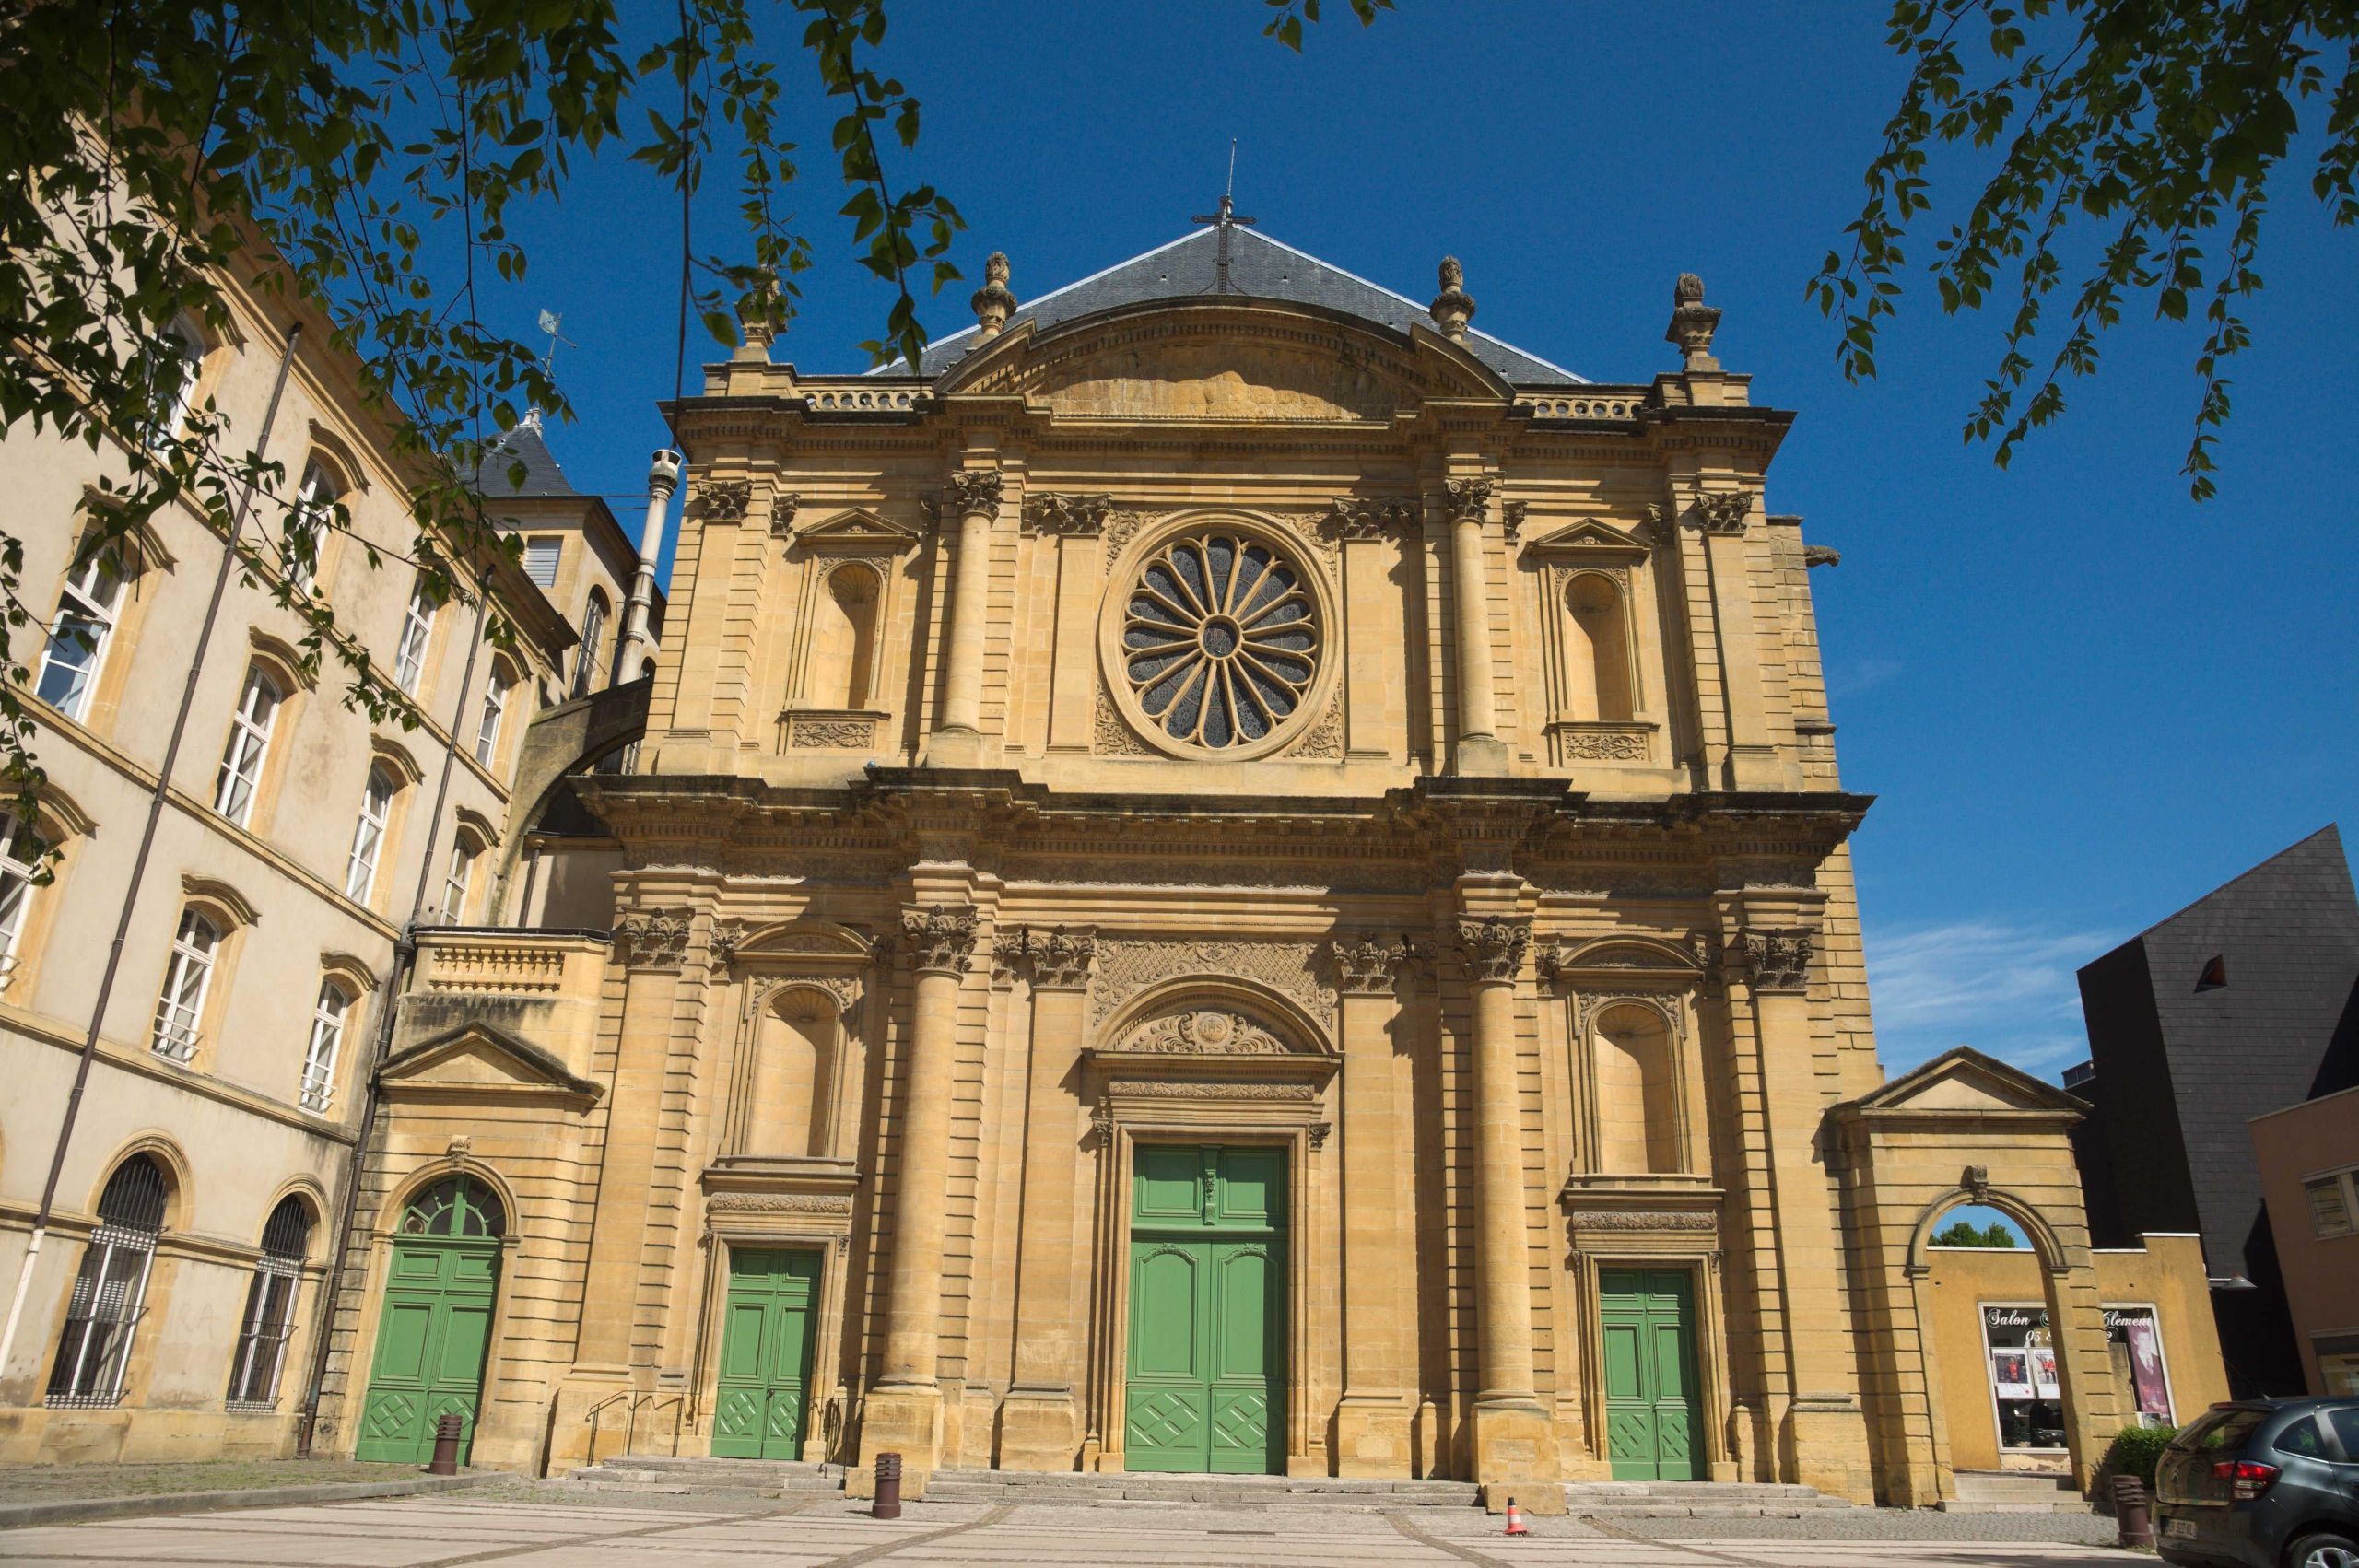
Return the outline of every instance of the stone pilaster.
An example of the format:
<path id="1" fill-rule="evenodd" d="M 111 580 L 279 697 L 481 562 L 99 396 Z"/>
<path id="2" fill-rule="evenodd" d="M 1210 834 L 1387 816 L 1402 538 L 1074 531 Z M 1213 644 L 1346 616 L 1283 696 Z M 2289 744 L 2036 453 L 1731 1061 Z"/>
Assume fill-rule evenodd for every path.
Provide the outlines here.
<path id="1" fill-rule="evenodd" d="M 1076 1257 L 1077 1197 L 1074 1154 L 1085 1127 L 1074 1082 L 1085 1024 L 1089 972 L 1097 946 L 1094 937 L 1058 930 L 1027 936 L 1023 953 L 1031 968 L 1033 1011 L 1020 1229 L 1014 1380 L 1001 1407 L 997 1465 L 1005 1470 L 1065 1471 L 1075 1469 L 1082 1431 L 1077 1392 L 1086 1374 L 1086 1309 L 1075 1288 L 1086 1272 Z"/>
<path id="2" fill-rule="evenodd" d="M 1531 1264 L 1515 995 L 1530 947 L 1531 921 L 1515 915 L 1490 914 L 1460 919 L 1459 945 L 1473 1004 L 1476 1239 L 1477 1395 L 1473 1415 L 1475 1475 L 1487 1509 L 1502 1512 L 1511 1499 L 1533 1513 L 1562 1513 L 1565 1508 L 1551 1418 L 1537 1398 L 1534 1367 Z"/>
<path id="3" fill-rule="evenodd" d="M 929 766 L 972 767 L 985 762 L 980 716 L 988 603 L 991 537 L 1003 496 L 1003 479 L 997 468 L 976 468 L 953 474 L 945 496 L 945 513 L 957 515 L 958 539 L 945 637 L 945 673 L 939 720 L 924 756 Z"/>
<path id="4" fill-rule="evenodd" d="M 1406 1478 L 1415 1474 L 1412 1433 L 1415 1375 L 1411 1287 L 1416 1267 L 1411 1181 L 1414 1154 L 1407 1102 L 1409 1057 L 1394 1048 L 1395 988 L 1407 954 L 1404 944 L 1348 939 L 1333 942 L 1331 954 L 1338 982 L 1344 1057 L 1341 1135 L 1344 1188 L 1343 1268 L 1344 1391 L 1336 1413 L 1335 1474 L 1345 1477 Z"/>
<path id="5" fill-rule="evenodd" d="M 872 1485 L 874 1455 L 898 1451 L 904 1460 L 905 1485 L 921 1496 L 924 1479 L 938 1465 L 942 1437 L 941 1396 L 936 1381 L 957 1014 L 961 984 L 977 942 L 979 920 L 973 907 L 936 903 L 904 912 L 902 934 L 916 973 L 912 1039 L 901 1106 L 901 1140 L 894 1207 L 895 1221 L 884 1375 L 865 1400 L 861 1436 L 862 1480 Z"/>
<path id="6" fill-rule="evenodd" d="M 1466 477 L 1445 482 L 1451 538 L 1458 715 L 1455 772 L 1461 774 L 1504 774 L 1508 761 L 1507 749 L 1496 736 L 1496 707 L 1489 623 L 1490 599 L 1484 533 L 1493 486 L 1488 478 Z"/>

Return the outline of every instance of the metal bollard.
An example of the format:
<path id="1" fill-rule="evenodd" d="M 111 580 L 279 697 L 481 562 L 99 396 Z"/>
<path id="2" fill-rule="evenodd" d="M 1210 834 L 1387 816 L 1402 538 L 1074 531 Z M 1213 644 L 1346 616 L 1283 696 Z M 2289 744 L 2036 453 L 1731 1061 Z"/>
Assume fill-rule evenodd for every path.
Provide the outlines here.
<path id="1" fill-rule="evenodd" d="M 452 1476 L 459 1473 L 458 1455 L 464 1422 L 458 1412 L 441 1414 L 437 1420 L 433 1452 L 428 1473 L 439 1476 Z"/>
<path id="2" fill-rule="evenodd" d="M 2118 1529 L 2118 1544 L 2123 1548 L 2154 1548 L 2155 1539 L 2151 1518 L 2149 1495 L 2142 1480 L 2134 1476 L 2115 1476 L 2112 1480 L 2115 1508 Z"/>
<path id="3" fill-rule="evenodd" d="M 902 1513 L 900 1492 L 902 1470 L 902 1456 L 897 1452 L 882 1452 L 876 1456 L 874 1468 L 874 1492 L 871 1516 L 877 1519 L 898 1519 Z"/>

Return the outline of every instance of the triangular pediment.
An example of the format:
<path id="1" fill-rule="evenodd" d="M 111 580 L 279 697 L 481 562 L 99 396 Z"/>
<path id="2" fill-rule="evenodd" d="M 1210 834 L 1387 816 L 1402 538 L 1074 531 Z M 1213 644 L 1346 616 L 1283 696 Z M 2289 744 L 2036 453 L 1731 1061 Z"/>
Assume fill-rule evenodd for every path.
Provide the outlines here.
<path id="1" fill-rule="evenodd" d="M 469 1023 L 418 1043 L 395 1055 L 380 1070 L 379 1081 L 389 1094 L 416 1096 L 456 1094 L 499 1097 L 554 1095 L 589 1105 L 603 1094 L 601 1086 L 570 1071 L 556 1056 L 540 1047 L 486 1024 Z"/>
<path id="2" fill-rule="evenodd" d="M 812 547 L 903 550 L 916 546 L 921 538 L 916 530 L 889 520 L 866 508 L 853 508 L 795 530 L 795 543 Z"/>
<path id="3" fill-rule="evenodd" d="M 1862 1111 L 1956 1114 L 2032 1112 L 2085 1114 L 2085 1105 L 2065 1092 L 1971 1047 L 1957 1047 L 1854 1102 Z"/>
<path id="4" fill-rule="evenodd" d="M 1550 556 L 1562 560 L 1594 559 L 1624 559 L 1645 556 L 1650 552 L 1648 544 L 1631 533 L 1596 519 L 1581 519 L 1527 544 L 1527 554 Z"/>
<path id="5" fill-rule="evenodd" d="M 955 367 L 936 387 L 943 395 L 1018 396 L 1060 416 L 1146 422 L 1271 423 L 1389 422 L 1436 398 L 1511 399 L 1512 388 L 1465 349 L 1431 332 L 1393 333 L 1309 307 L 1193 300 L 1136 305 L 1042 332 L 1013 331 Z"/>

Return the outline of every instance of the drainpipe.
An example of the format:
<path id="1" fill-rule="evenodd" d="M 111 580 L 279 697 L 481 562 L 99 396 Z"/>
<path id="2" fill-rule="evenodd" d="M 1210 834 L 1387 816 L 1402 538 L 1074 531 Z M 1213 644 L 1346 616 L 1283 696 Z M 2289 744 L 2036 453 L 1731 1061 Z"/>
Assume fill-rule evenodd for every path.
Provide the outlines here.
<path id="1" fill-rule="evenodd" d="M 252 506 L 256 486 L 250 474 L 221 556 L 149 806 L 53 1149 L 53 1155 L 4 1328 L 0 1328 L 0 1375 L 5 1375 L 31 1280 L 50 1221 L 70 1140 L 76 1125 L 150 853 L 166 802 L 204 663 L 235 562 L 237 542 Z M 283 344 L 281 361 L 252 454 L 257 469 L 264 456 L 303 325 L 299 322 L 290 326 Z"/>
<path id="2" fill-rule="evenodd" d="M 649 631 L 656 565 L 663 542 L 670 501 L 679 483 L 685 461 L 680 451 L 661 448 L 652 454 L 649 474 L 650 498 L 640 544 L 640 557 L 628 601 L 625 635 L 607 685 L 615 686 L 638 678 L 640 658 L 651 642 Z"/>
<path id="3" fill-rule="evenodd" d="M 322 1288 L 308 1388 L 298 1423 L 297 1458 L 310 1458 L 318 1408 L 327 1370 L 334 1319 L 358 1201 L 361 1175 L 379 1103 L 378 1072 L 389 1052 L 401 999 L 414 970 L 418 930 L 434 866 L 439 836 L 467 713 L 473 676 L 484 637 L 491 597 L 488 575 L 479 579 L 477 611 L 456 706 L 452 715 L 410 912 L 396 943 L 362 1089 L 361 1109 L 338 1203 L 331 1259 Z"/>

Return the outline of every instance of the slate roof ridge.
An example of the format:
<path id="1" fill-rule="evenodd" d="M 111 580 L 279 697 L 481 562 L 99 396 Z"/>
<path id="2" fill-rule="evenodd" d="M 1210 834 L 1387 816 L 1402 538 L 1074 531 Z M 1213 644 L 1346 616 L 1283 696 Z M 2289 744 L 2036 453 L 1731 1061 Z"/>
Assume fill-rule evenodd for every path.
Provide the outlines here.
<path id="1" fill-rule="evenodd" d="M 476 488 L 495 497 L 567 497 L 578 495 L 546 440 L 539 410 L 528 409 L 523 418 L 487 445 L 476 474 Z M 527 471 L 522 486 L 511 483 L 509 466 L 520 462 Z"/>
<path id="2" fill-rule="evenodd" d="M 1218 228 L 1206 226 L 1020 303 L 1008 325 L 1039 318 L 1042 308 L 1162 255 L 1195 245 L 1209 249 L 1217 243 Z M 1262 246 L 1305 263 L 1337 280 L 1405 308 L 1413 320 L 1425 314 L 1426 307 L 1405 295 L 1374 282 L 1256 229 L 1233 228 L 1233 242 Z M 1511 381 L 1535 379 L 1517 373 L 1517 360 L 1572 385 L 1592 385 L 1589 379 L 1479 329 L 1469 329 L 1469 336 L 1495 352 L 1478 357 L 1509 361 L 1491 367 Z M 980 328 L 971 325 L 927 343 L 916 373 L 922 376 L 939 374 L 972 350 Z M 1142 291 L 1135 301 L 1212 297 L 1209 290 Z M 911 375 L 906 360 L 898 359 L 863 372 L 867 376 Z M 1234 287 L 1235 297 L 1247 299 L 1285 298 Z"/>
<path id="3" fill-rule="evenodd" d="M 2199 907 L 2273 868 L 2281 861 L 2308 848 L 2322 839 L 2330 841 L 2348 875 L 2346 856 L 2342 853 L 2338 823 L 2330 823 L 2248 868 L 2179 908 L 2154 922 L 2120 945 L 2141 942 Z"/>

